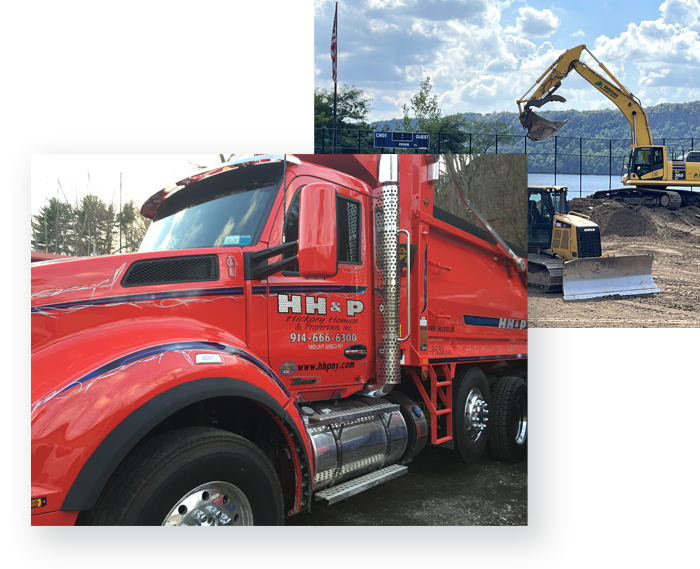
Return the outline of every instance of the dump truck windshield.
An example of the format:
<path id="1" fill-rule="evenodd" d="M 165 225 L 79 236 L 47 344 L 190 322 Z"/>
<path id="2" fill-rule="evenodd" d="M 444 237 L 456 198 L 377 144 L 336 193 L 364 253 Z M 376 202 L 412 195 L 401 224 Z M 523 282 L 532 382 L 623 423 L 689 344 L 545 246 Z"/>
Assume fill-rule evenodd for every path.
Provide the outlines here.
<path id="1" fill-rule="evenodd" d="M 212 176 L 191 184 L 168 197 L 159 208 L 138 251 L 143 252 L 231 246 L 247 246 L 256 244 L 268 217 L 283 175 L 283 165 L 279 163 L 268 163 L 242 167 Z"/>

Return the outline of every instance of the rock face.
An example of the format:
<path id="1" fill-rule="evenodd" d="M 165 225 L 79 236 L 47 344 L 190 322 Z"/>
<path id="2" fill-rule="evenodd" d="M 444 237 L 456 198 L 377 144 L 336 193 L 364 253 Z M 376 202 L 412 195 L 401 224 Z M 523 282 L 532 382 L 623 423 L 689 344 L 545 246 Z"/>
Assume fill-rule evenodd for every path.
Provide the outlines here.
<path id="1" fill-rule="evenodd" d="M 466 196 L 504 240 L 527 251 L 527 155 L 486 154 L 484 155 L 454 155 L 461 186 Z M 450 175 L 444 174 L 436 184 L 435 201 L 436 206 L 479 227 L 480 223 L 465 206 Z"/>

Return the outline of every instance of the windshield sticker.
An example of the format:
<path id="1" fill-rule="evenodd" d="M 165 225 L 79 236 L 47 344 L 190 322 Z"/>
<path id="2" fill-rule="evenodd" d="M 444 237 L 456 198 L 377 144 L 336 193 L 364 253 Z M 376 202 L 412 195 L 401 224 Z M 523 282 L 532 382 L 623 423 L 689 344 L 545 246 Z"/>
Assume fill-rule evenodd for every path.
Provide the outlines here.
<path id="1" fill-rule="evenodd" d="M 240 236 L 238 235 L 230 235 L 225 237 L 224 244 L 225 245 L 240 244 Z"/>
<path id="2" fill-rule="evenodd" d="M 243 235 L 241 236 L 240 237 L 240 244 L 242 245 L 246 245 L 250 244 L 251 240 L 251 236 L 249 235 Z"/>

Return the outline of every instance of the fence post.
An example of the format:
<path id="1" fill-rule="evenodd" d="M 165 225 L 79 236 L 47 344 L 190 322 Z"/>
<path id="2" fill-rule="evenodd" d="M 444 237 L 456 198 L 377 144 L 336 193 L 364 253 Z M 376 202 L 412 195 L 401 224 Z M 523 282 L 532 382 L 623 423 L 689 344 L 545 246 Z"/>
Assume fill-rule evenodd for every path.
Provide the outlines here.
<path id="1" fill-rule="evenodd" d="M 472 134 L 470 131 L 469 138 L 469 153 L 471 156 L 472 152 Z"/>
<path id="2" fill-rule="evenodd" d="M 524 154 L 527 154 L 527 136 L 524 136 Z"/>
<path id="3" fill-rule="evenodd" d="M 612 171 L 612 139 L 609 139 L 609 190 L 611 189 Z"/>
<path id="4" fill-rule="evenodd" d="M 440 143 L 441 133 L 439 132 L 437 133 L 438 137 L 437 153 L 439 156 L 441 152 L 439 151 L 441 150 Z"/>
<path id="5" fill-rule="evenodd" d="M 557 154 L 558 142 L 558 138 L 555 134 L 555 147 L 554 174 L 554 185 L 556 185 L 557 181 Z"/>
<path id="6" fill-rule="evenodd" d="M 326 128 L 324 125 L 322 132 L 322 154 L 325 154 L 325 142 L 326 132 Z"/>
<path id="7" fill-rule="evenodd" d="M 582 139 L 580 136 L 580 162 L 579 166 L 580 182 L 580 196 L 578 197 L 582 198 Z"/>
<path id="8" fill-rule="evenodd" d="M 495 154 L 498 154 L 498 135 L 496 132 L 495 139 Z"/>
<path id="9" fill-rule="evenodd" d="M 362 153 L 361 152 L 361 132 L 362 132 L 359 128 L 358 131 L 358 154 Z"/>

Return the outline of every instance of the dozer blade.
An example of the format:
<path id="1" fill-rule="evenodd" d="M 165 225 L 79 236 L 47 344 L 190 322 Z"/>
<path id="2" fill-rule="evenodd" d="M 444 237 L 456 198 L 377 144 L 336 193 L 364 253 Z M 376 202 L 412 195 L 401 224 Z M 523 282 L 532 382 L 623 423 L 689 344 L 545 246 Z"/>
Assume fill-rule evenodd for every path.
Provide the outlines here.
<path id="1" fill-rule="evenodd" d="M 560 121 L 550 121 L 538 115 L 530 110 L 526 110 L 521 116 L 521 122 L 527 130 L 527 137 L 532 140 L 537 142 L 546 140 L 555 135 L 559 129 L 561 129 L 568 120 Z"/>
<path id="2" fill-rule="evenodd" d="M 563 300 L 578 300 L 617 295 L 635 295 L 656 293 L 661 292 L 654 282 L 651 272 L 653 255 L 639 255 L 634 256 L 583 258 L 565 262 L 563 270 Z"/>

